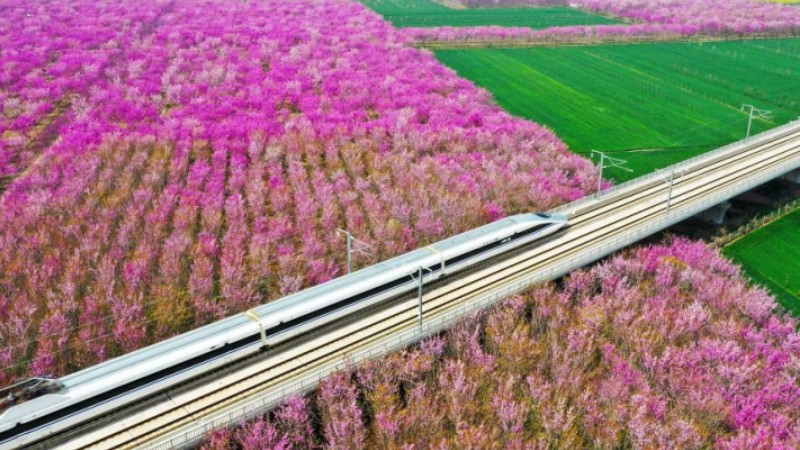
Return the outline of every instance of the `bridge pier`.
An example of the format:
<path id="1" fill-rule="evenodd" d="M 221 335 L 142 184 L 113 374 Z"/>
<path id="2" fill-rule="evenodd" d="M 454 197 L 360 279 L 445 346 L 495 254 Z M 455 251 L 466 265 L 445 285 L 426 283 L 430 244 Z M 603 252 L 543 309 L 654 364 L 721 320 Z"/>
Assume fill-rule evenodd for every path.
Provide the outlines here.
<path id="1" fill-rule="evenodd" d="M 800 184 L 800 169 L 796 169 L 794 170 L 789 172 L 780 177 L 796 184 Z"/>
<path id="2" fill-rule="evenodd" d="M 713 223 L 717 225 L 722 225 L 724 221 L 725 215 L 728 210 L 731 206 L 731 202 L 725 201 L 706 210 L 696 215 L 701 219 L 708 221 Z"/>

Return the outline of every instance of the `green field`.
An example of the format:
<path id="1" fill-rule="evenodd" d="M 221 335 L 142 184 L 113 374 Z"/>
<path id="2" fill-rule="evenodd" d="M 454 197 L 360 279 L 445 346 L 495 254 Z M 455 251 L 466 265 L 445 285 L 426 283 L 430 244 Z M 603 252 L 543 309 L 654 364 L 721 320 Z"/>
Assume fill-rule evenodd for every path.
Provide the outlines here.
<path id="1" fill-rule="evenodd" d="M 772 111 L 772 120 L 755 120 L 752 132 L 760 132 L 798 117 L 800 113 L 800 39 L 705 43 L 671 43 L 545 48 L 446 50 L 436 51 L 437 57 L 464 77 L 472 80 L 492 92 L 499 104 L 512 113 L 549 126 L 577 152 L 586 153 L 593 149 L 610 152 L 628 161 L 633 173 L 611 170 L 606 175 L 619 180 L 632 178 L 742 138 L 746 133 L 747 115 L 739 109 L 743 103 Z"/>
<path id="2" fill-rule="evenodd" d="M 457 27 L 490 25 L 526 27 L 540 29 L 554 26 L 620 23 L 615 20 L 569 8 L 505 8 L 483 9 L 451 9 L 428 0 L 360 0 L 366 5 L 399 27 L 428 27 L 451 26 Z"/>
<path id="3" fill-rule="evenodd" d="M 766 286 L 787 309 L 800 317 L 800 250 L 800 209 L 764 227 L 749 234 L 728 246 L 723 250 L 724 254 L 743 266 L 744 270 L 756 283 Z"/>

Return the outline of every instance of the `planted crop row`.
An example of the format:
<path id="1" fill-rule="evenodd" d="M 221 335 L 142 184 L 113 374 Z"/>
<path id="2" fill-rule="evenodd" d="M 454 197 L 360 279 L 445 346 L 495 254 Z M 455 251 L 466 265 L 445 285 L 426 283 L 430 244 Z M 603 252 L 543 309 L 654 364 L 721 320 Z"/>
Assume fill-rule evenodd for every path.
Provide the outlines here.
<path id="1" fill-rule="evenodd" d="M 534 29 L 572 25 L 590 25 L 618 23 L 616 20 L 566 7 L 526 8 L 451 9 L 431 2 L 420 0 L 399 1 L 375 0 L 361 0 L 368 6 L 399 27 L 438 27 L 442 26 L 463 27 L 488 26 L 523 27 Z"/>
<path id="2" fill-rule="evenodd" d="M 749 234 L 724 248 L 724 254 L 742 265 L 746 274 L 750 276 L 755 282 L 766 286 L 787 309 L 796 313 L 800 310 L 800 279 L 797 275 L 800 271 L 800 263 L 796 257 L 800 252 L 800 240 L 798 240 L 798 231 L 800 227 L 800 211 L 796 211 Z"/>
<path id="3" fill-rule="evenodd" d="M 437 57 L 467 78 L 492 91 L 498 102 L 511 112 L 550 126 L 577 152 L 596 150 L 624 153 L 635 172 L 629 175 L 617 171 L 616 176 L 633 177 L 745 137 L 748 117 L 740 108 L 745 103 L 773 112 L 770 120 L 755 119 L 753 133 L 790 121 L 800 113 L 800 104 L 796 97 L 800 60 L 793 55 L 799 40 L 777 41 L 750 41 L 698 44 L 655 44 L 577 48 L 455 50 L 436 51 Z"/>

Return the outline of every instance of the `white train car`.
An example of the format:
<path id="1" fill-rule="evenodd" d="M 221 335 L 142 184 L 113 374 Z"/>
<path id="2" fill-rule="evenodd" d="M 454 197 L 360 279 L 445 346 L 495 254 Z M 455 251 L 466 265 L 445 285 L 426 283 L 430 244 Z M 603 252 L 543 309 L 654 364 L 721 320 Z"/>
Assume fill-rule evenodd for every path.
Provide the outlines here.
<path id="1" fill-rule="evenodd" d="M 426 283 L 468 268 L 493 257 L 546 237 L 567 226 L 567 218 L 561 215 L 523 214 L 506 218 L 358 271 L 197 329 L 50 382 L 39 380 L 34 384 L 20 385 L 21 393 L 13 388 L 0 391 L 0 445 L 14 441 L 15 446 L 33 442 L 110 412 L 128 403 L 151 396 L 173 385 L 257 352 L 264 346 L 272 346 L 296 337 L 354 313 L 415 289 L 418 283 L 416 274 L 422 267 Z"/>

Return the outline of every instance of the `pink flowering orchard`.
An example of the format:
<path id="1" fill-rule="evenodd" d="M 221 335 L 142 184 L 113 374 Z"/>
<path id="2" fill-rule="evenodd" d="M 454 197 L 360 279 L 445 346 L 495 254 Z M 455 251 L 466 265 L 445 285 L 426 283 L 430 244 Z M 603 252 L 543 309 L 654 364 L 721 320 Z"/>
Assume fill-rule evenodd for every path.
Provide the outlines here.
<path id="1" fill-rule="evenodd" d="M 740 34 L 770 32 L 797 32 L 800 28 L 800 10 L 791 6 L 773 2 L 754 0 L 576 0 L 576 6 L 600 13 L 609 14 L 639 22 L 654 24 L 684 26 L 686 30 L 707 34 L 735 33 Z"/>
<path id="2" fill-rule="evenodd" d="M 576 7 L 625 19 L 626 25 L 545 29 L 490 27 L 399 29 L 354 0 L 56 0 L 5 0 L 0 3 L 0 388 L 29 376 L 58 377 L 342 275 L 346 269 L 345 243 L 337 229 L 346 229 L 370 247 L 353 260 L 357 269 L 511 214 L 543 211 L 594 192 L 600 180 L 592 162 L 572 154 L 553 132 L 533 122 L 513 117 L 494 104 L 491 95 L 440 64 L 419 41 L 569 41 L 584 37 L 735 35 L 798 32 L 800 8 L 743 0 L 576 0 Z M 783 315 L 767 292 L 747 285 L 737 268 L 705 245 L 677 238 L 669 243 L 630 250 L 554 284 L 536 287 L 404 351 L 330 377 L 310 396 L 293 398 L 267 416 L 210 434 L 204 449 L 401 449 L 700 448 L 731 449 L 800 448 L 800 338 L 796 320 Z M 532 0 L 465 0 L 469 6 L 566 4 Z"/>
<path id="3" fill-rule="evenodd" d="M 356 267 L 375 262 L 512 213 L 544 209 L 581 197 L 597 184 L 597 173 L 589 162 L 571 154 L 549 129 L 510 116 L 493 103 L 489 94 L 439 64 L 429 52 L 413 48 L 407 38 L 361 4 L 345 0 L 323 0 L 236 2 L 225 0 L 133 2 L 65 0 L 53 5 L 48 2 L 10 1 L 0 5 L 0 79 L 2 175 L 6 178 L 0 209 L 0 385 L 28 375 L 60 375 L 341 275 L 345 264 L 344 242 L 335 230 L 343 227 L 371 246 L 369 253 L 356 256 Z"/>
<path id="4" fill-rule="evenodd" d="M 80 147 L 96 143 L 98 135 L 109 121 L 93 124 L 90 105 L 97 105 L 114 96 L 117 104 L 125 95 L 119 81 L 119 71 L 130 62 L 141 73 L 145 62 L 126 61 L 135 49 L 147 23 L 153 23 L 164 10 L 166 3 L 162 2 L 143 8 L 137 8 L 117 2 L 78 2 L 74 1 L 42 2 L 8 1 L 0 5 L 0 124 L 0 180 L 21 172 L 57 140 L 56 148 Z M 128 105 L 128 116 L 135 114 L 132 107 Z"/>
<path id="5" fill-rule="evenodd" d="M 728 33 L 744 34 L 770 32 L 797 32 L 800 28 L 800 10 L 792 6 L 776 2 L 756 0 L 574 0 L 570 1 L 554 0 L 460 0 L 459 3 L 471 7 L 479 7 L 528 6 L 532 7 L 551 6 L 569 6 L 619 18 L 638 23 L 678 26 L 682 26 L 683 33 L 723 34 Z M 672 28 L 675 32 L 681 28 Z"/>
<path id="6" fill-rule="evenodd" d="M 544 44 L 610 42 L 630 42 L 635 40 L 672 41 L 688 37 L 699 33 L 695 30 L 682 25 L 640 24 L 624 25 L 562 26 L 536 30 L 524 27 L 479 26 L 471 27 L 455 27 L 405 28 L 401 31 L 410 39 L 419 43 L 483 43 L 488 44 L 530 42 Z"/>
<path id="7" fill-rule="evenodd" d="M 800 447 L 800 387 L 796 381 L 800 368 L 800 338 L 796 320 L 776 313 L 777 304 L 765 291 L 745 285 L 737 268 L 703 244 L 679 239 L 669 244 L 640 248 L 569 277 L 561 288 L 545 285 L 507 302 L 411 349 L 326 380 L 312 399 L 293 399 L 274 414 L 238 428 L 215 432 L 204 449 L 263 448 L 462 448 L 485 449 L 610 448 L 662 449 L 666 448 L 785 449 Z"/>

